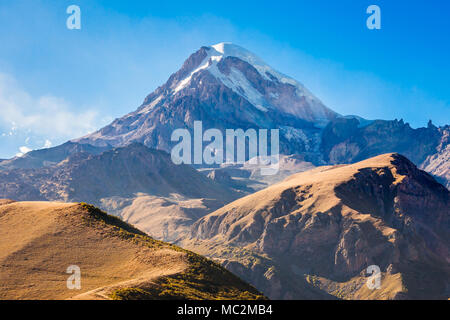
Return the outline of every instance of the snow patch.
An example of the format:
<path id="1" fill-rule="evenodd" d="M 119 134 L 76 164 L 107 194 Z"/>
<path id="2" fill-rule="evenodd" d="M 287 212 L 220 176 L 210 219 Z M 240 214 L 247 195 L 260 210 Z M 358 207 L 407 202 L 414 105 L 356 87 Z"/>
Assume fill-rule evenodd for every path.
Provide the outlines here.
<path id="1" fill-rule="evenodd" d="M 217 64 L 223 59 L 227 57 L 235 57 L 248 63 L 256 69 L 264 79 L 294 86 L 297 97 L 305 99 L 311 107 L 312 115 L 308 115 L 319 121 L 323 119 L 325 125 L 328 121 L 326 111 L 326 106 L 301 84 L 295 80 L 275 70 L 262 61 L 259 57 L 242 47 L 229 43 L 220 43 L 207 48 L 207 55 L 197 68 L 193 71 L 185 78 L 176 83 L 172 89 L 174 94 L 187 87 L 193 76 L 202 70 L 207 70 L 218 80 L 238 94 L 247 100 L 258 109 L 266 113 L 270 108 L 274 108 L 240 71 L 232 67 L 229 75 L 225 75 L 218 69 Z M 271 93 L 270 97 L 277 100 L 280 96 L 276 93 Z M 319 126 L 324 125 L 320 122 Z M 289 113 L 288 110 L 284 110 Z"/>
<path id="2" fill-rule="evenodd" d="M 139 113 L 140 114 L 146 113 L 150 111 L 162 100 L 163 96 L 161 94 L 159 97 L 152 101 L 149 105 L 142 109 Z"/>
<path id="3" fill-rule="evenodd" d="M 177 86 L 174 90 L 174 93 L 176 93 L 185 88 L 190 81 L 193 75 L 197 73 L 201 70 L 206 69 L 209 65 L 209 60 L 207 56 L 203 61 L 201 65 L 196 69 L 190 73 L 190 75 L 186 78 L 180 81 Z"/>
<path id="4" fill-rule="evenodd" d="M 296 87 L 298 96 L 301 97 L 303 96 L 309 98 L 307 99 L 315 100 L 319 102 L 317 98 L 307 89 L 304 86 L 294 79 L 277 71 L 268 65 L 257 56 L 251 52 L 244 48 L 234 44 L 224 42 L 211 46 L 215 51 L 222 55 L 223 59 L 229 56 L 236 57 L 250 64 L 260 73 L 262 77 L 269 81 L 273 81 L 272 77 L 269 77 L 268 74 L 272 75 L 276 79 L 280 82 L 285 84 L 289 84 Z"/>
<path id="5" fill-rule="evenodd" d="M 264 112 L 268 111 L 267 103 L 262 95 L 254 88 L 243 74 L 238 70 L 231 68 L 230 75 L 227 76 L 220 72 L 216 65 L 225 57 L 228 56 L 223 53 L 225 49 L 221 45 L 209 47 L 207 55 L 200 64 L 200 66 L 193 71 L 185 78 L 177 83 L 173 91 L 174 94 L 185 88 L 189 83 L 195 74 L 202 70 L 207 70 L 225 85 L 241 96 L 242 96 L 258 109 Z"/>
<path id="6" fill-rule="evenodd" d="M 246 77 L 238 70 L 232 67 L 228 76 L 225 75 L 218 70 L 217 66 L 214 66 L 208 70 L 225 85 L 241 96 L 242 96 L 258 109 L 264 112 L 268 112 L 268 108 L 264 106 L 267 104 L 262 94 L 255 89 L 250 83 Z"/>
<path id="7" fill-rule="evenodd" d="M 270 95 L 270 97 L 274 99 L 278 99 L 279 98 L 279 94 L 278 93 L 274 93 L 272 92 L 268 95 Z"/>

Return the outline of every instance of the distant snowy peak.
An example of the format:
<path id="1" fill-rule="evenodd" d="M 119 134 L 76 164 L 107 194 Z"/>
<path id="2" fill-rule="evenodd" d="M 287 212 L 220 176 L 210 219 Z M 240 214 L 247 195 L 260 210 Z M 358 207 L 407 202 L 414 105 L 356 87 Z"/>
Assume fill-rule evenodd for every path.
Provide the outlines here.
<path id="1" fill-rule="evenodd" d="M 235 57 L 240 59 L 248 63 L 254 67 L 266 80 L 274 80 L 274 77 L 279 81 L 283 83 L 287 83 L 295 86 L 299 86 L 302 90 L 306 89 L 303 86 L 293 79 L 287 76 L 280 73 L 272 68 L 254 54 L 246 49 L 237 45 L 230 43 L 220 43 L 209 47 L 220 53 L 223 58 L 230 57 Z"/>
<path id="2" fill-rule="evenodd" d="M 338 116 L 335 112 L 325 107 L 322 102 L 318 99 L 301 84 L 295 80 L 273 69 L 254 54 L 242 47 L 229 43 L 220 43 L 209 47 L 203 47 L 195 53 L 186 61 L 181 70 L 172 76 L 168 83 L 172 95 L 177 95 L 189 86 L 193 78 L 200 73 L 206 71 L 213 75 L 218 81 L 245 99 L 260 111 L 267 112 L 272 109 L 321 125 Z M 147 110 L 151 109 L 162 97 L 154 96 L 153 101 L 148 104 Z"/>

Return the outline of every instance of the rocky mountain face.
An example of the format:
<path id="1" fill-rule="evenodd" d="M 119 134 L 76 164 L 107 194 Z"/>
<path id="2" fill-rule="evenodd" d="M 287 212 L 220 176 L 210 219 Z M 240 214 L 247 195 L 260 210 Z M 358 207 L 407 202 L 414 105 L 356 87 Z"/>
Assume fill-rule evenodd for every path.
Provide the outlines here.
<path id="1" fill-rule="evenodd" d="M 223 164 L 218 168 L 200 168 L 199 171 L 205 174 L 211 179 L 223 185 L 244 195 L 258 191 L 284 179 L 292 174 L 309 170 L 316 167 L 312 163 L 304 161 L 304 157 L 299 155 L 280 155 L 278 163 L 278 172 L 274 175 L 261 175 L 261 168 L 265 166 L 258 162 L 257 164 L 247 161 L 243 164 L 231 164 L 227 163 Z"/>
<path id="2" fill-rule="evenodd" d="M 350 165 L 321 167 L 291 176 L 282 182 L 231 203 L 197 221 L 193 227 L 191 240 L 186 240 L 183 245 L 191 249 L 219 260 L 226 267 L 254 285 L 272 299 L 332 298 L 359 299 L 447 298 L 450 294 L 450 194 L 448 190 L 404 157 L 397 154 L 386 154 Z M 381 289 L 371 290 L 366 286 L 367 278 L 366 269 L 372 265 L 379 266 L 382 275 Z"/>
<path id="3" fill-rule="evenodd" d="M 193 129 L 193 121 L 203 121 L 203 129 L 216 128 L 223 132 L 227 129 L 270 128 L 280 128 L 282 132 L 280 144 L 281 151 L 286 154 L 298 152 L 311 152 L 319 147 L 316 143 L 320 137 L 320 128 L 338 115 L 326 107 L 302 85 L 294 80 L 277 72 L 265 64 L 257 57 L 243 48 L 230 44 L 220 44 L 212 47 L 203 47 L 188 58 L 180 70 L 171 76 L 167 82 L 149 95 L 137 110 L 115 121 L 110 125 L 92 134 L 74 141 L 100 146 L 112 145 L 116 146 L 126 144 L 132 141 L 138 141 L 150 147 L 170 151 L 171 147 L 170 137 L 173 130 L 180 128 Z"/>
<path id="4" fill-rule="evenodd" d="M 190 198 L 213 197 L 220 193 L 228 199 L 232 198 L 233 194 L 205 177 L 190 166 L 173 164 L 168 154 L 163 151 L 153 150 L 139 144 L 131 144 L 126 147 L 114 149 L 98 155 L 93 155 L 86 153 L 78 153 L 65 159 L 57 165 L 38 169 L 18 169 L 4 172 L 0 172 L 2 183 L 1 198 L 14 198 L 18 200 L 51 200 L 96 202 L 102 198 L 116 196 L 128 196 L 141 192 L 159 196 L 170 196 L 170 194 L 179 194 Z M 34 199 L 32 194 L 38 194 Z"/>
<path id="5" fill-rule="evenodd" d="M 330 122 L 323 131 L 321 149 L 325 161 L 330 164 L 349 163 L 360 161 L 380 154 L 392 152 L 399 152 L 415 163 L 425 165 L 426 158 L 430 155 L 436 156 L 443 151 L 448 144 L 448 138 L 450 130 L 449 125 L 438 129 L 430 122 L 427 128 L 412 129 L 409 125 L 402 120 L 386 121 L 380 120 L 372 121 L 362 126 L 357 118 L 341 118 Z M 433 161 L 429 158 L 428 162 Z"/>
<path id="6" fill-rule="evenodd" d="M 442 134 L 439 145 L 437 147 L 437 153 L 429 155 L 422 164 L 421 167 L 424 170 L 433 174 L 442 183 L 447 186 L 448 189 L 450 189 L 450 131 L 450 126 L 446 126 L 439 129 Z"/>
<path id="7" fill-rule="evenodd" d="M 194 121 L 202 121 L 204 130 L 211 128 L 217 128 L 223 132 L 227 129 L 245 129 L 253 128 L 280 129 L 280 153 L 288 155 L 295 154 L 303 156 L 305 161 L 318 165 L 355 162 L 384 153 L 397 152 L 404 154 L 417 165 L 429 170 L 447 185 L 449 179 L 441 165 L 428 162 L 442 162 L 443 156 L 439 156 L 440 145 L 445 144 L 449 131 L 448 126 L 439 129 L 430 123 L 426 128 L 413 129 L 402 120 L 387 121 L 381 120 L 369 121 L 356 116 L 342 116 L 327 108 L 300 83 L 276 71 L 246 49 L 232 44 L 222 43 L 217 45 L 201 48 L 187 59 L 180 70 L 173 74 L 166 83 L 146 97 L 142 105 L 135 111 L 119 119 L 95 133 L 73 141 L 102 147 L 126 145 L 131 142 L 140 142 L 150 147 L 170 151 L 174 143 L 170 141 L 171 134 L 175 129 L 186 128 L 192 131 Z"/>
<path id="8" fill-rule="evenodd" d="M 171 236 L 165 239 L 173 241 L 184 232 L 188 232 L 189 225 L 205 214 L 238 197 L 236 193 L 211 180 L 188 165 L 174 165 L 168 153 L 158 150 L 152 150 L 140 144 L 135 143 L 121 148 L 117 148 L 95 155 L 84 152 L 75 153 L 55 165 L 34 169 L 14 169 L 0 172 L 0 198 L 30 201 L 37 200 L 70 202 L 75 201 L 93 203 L 134 223 L 145 231 L 155 235 L 162 240 L 162 230 L 166 229 Z M 145 202 L 144 210 L 135 211 L 136 207 L 141 208 Z M 81 145 L 84 150 L 88 145 Z"/>
<path id="9" fill-rule="evenodd" d="M 53 165 L 78 152 L 96 154 L 135 142 L 169 152 L 176 143 L 171 141 L 171 134 L 176 129 L 185 128 L 193 132 L 194 121 L 202 121 L 203 131 L 214 127 L 224 133 L 226 129 L 280 129 L 280 153 L 286 155 L 298 155 L 305 161 L 317 166 L 330 164 L 351 163 L 389 152 L 397 152 L 405 155 L 418 166 L 434 175 L 445 185 L 449 185 L 448 143 L 449 125 L 437 129 L 430 121 L 427 127 L 414 129 L 402 120 L 381 120 L 369 121 L 357 116 L 342 116 L 329 109 L 300 83 L 276 71 L 248 50 L 233 44 L 222 43 L 213 46 L 201 48 L 187 59 L 179 71 L 173 74 L 166 83 L 147 96 L 139 108 L 96 132 L 54 148 L 29 152 L 26 156 L 0 161 L 0 170 L 19 168 L 35 168 Z"/>

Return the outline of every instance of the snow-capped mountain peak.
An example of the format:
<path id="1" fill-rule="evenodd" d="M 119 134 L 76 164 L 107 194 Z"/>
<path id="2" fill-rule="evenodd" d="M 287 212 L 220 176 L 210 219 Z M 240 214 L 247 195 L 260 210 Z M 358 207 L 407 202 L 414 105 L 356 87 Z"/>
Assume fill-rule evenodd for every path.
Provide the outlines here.
<path id="1" fill-rule="evenodd" d="M 280 82 L 287 83 L 294 85 L 299 85 L 299 83 L 293 79 L 287 76 L 280 73 L 272 68 L 257 56 L 251 52 L 241 46 L 226 42 L 222 42 L 212 46 L 211 47 L 221 54 L 222 57 L 235 57 L 245 61 L 257 69 L 260 74 L 267 80 L 274 80 L 267 75 L 270 74 L 276 77 Z"/>
<path id="2" fill-rule="evenodd" d="M 202 47 L 190 56 L 179 70 L 170 76 L 166 83 L 147 96 L 139 108 L 98 131 L 74 141 L 102 146 L 106 145 L 119 146 L 132 142 L 139 142 L 151 147 L 169 151 L 172 145 L 171 134 L 176 128 L 185 128 L 192 129 L 194 121 L 202 121 L 204 128 L 234 129 L 241 128 L 279 128 L 281 135 L 281 151 L 289 154 L 300 149 L 314 154 L 318 149 L 321 129 L 339 115 L 326 107 L 301 84 L 275 70 L 254 54 L 240 46 L 228 43 L 220 43 L 215 45 Z"/>
<path id="3" fill-rule="evenodd" d="M 194 65 L 184 76 L 171 84 L 172 94 L 177 94 L 189 86 L 192 79 L 199 73 L 206 71 L 213 75 L 218 81 L 245 99 L 260 111 L 267 112 L 274 109 L 317 124 L 323 125 L 336 116 L 334 112 L 325 107 L 322 102 L 300 83 L 293 79 L 275 70 L 254 54 L 241 46 L 226 42 L 202 48 L 194 55 L 201 55 L 201 60 Z"/>
<path id="4" fill-rule="evenodd" d="M 175 143 L 172 139 L 173 130 L 184 128 L 194 133 L 194 121 L 202 121 L 203 130 L 214 128 L 224 133 L 228 129 L 279 129 L 280 137 L 280 153 L 285 155 L 296 154 L 315 165 L 350 163 L 394 150 L 401 153 L 440 177 L 449 186 L 449 177 L 446 162 L 449 126 L 438 128 L 430 124 L 427 128 L 413 129 L 402 121 L 370 121 L 357 116 L 341 116 L 327 108 L 298 82 L 276 71 L 251 52 L 239 46 L 228 43 L 222 43 L 212 46 L 202 47 L 190 56 L 179 70 L 171 75 L 167 82 L 148 95 L 141 106 L 94 133 L 74 140 L 77 144 L 89 144 L 86 150 L 102 150 L 138 142 L 150 147 L 171 152 Z M 62 154 L 58 148 L 58 154 L 45 162 L 52 162 Z M 35 165 L 37 160 L 33 159 L 31 165 Z"/>

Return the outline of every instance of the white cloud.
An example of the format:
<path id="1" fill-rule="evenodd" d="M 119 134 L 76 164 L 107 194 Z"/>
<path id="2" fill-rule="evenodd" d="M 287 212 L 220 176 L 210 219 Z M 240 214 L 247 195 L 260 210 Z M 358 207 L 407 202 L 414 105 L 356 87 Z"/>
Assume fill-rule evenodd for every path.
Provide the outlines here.
<path id="1" fill-rule="evenodd" d="M 47 138 L 44 144 L 43 148 L 50 148 L 52 146 L 52 142 L 49 140 Z"/>
<path id="2" fill-rule="evenodd" d="M 6 74 L 0 73 L 0 126 L 10 128 L 8 135 L 13 135 L 18 131 L 26 131 L 31 134 L 48 138 L 65 138 L 69 139 L 84 135 L 95 130 L 98 124 L 98 112 L 91 110 L 76 112 L 72 106 L 65 100 L 51 95 L 46 95 L 37 97 L 33 97 L 20 87 L 14 78 Z"/>
<path id="3" fill-rule="evenodd" d="M 22 146 L 19 148 L 20 152 L 15 155 L 18 157 L 20 157 L 33 150 L 25 146 Z"/>

